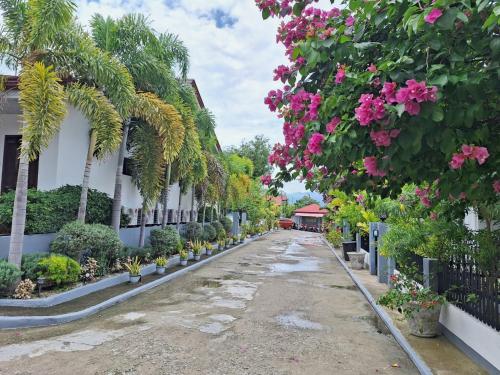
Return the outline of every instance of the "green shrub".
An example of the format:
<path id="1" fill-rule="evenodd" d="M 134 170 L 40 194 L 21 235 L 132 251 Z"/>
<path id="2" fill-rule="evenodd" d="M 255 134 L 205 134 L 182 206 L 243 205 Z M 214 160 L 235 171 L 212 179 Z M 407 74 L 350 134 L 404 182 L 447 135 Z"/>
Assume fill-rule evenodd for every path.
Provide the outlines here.
<path id="1" fill-rule="evenodd" d="M 333 228 L 331 228 L 331 230 L 327 233 L 326 237 L 327 239 L 333 246 L 338 248 L 339 247 L 342 245 L 343 238 L 342 237 L 342 233 Z"/>
<path id="2" fill-rule="evenodd" d="M 32 254 L 26 254 L 22 256 L 21 270 L 23 273 L 22 277 L 25 279 L 29 279 L 33 281 L 37 281 L 36 280 L 40 271 L 39 261 L 44 258 L 46 258 L 50 255 L 46 253 L 34 253 Z"/>
<path id="3" fill-rule="evenodd" d="M 62 228 L 65 224 L 74 220 L 77 216 L 79 206 L 81 187 L 67 185 L 51 191 L 40 191 L 32 189 L 28 190 L 28 200 L 26 218 L 26 226 L 25 233 L 29 234 L 34 233 L 51 233 L 56 232 Z M 86 222 L 91 224 L 96 223 L 107 225 L 111 224 L 112 199 L 107 194 L 93 189 L 89 189 L 86 216 Z M 0 224 L 2 232 L 9 233 L 11 225 L 15 191 L 11 191 L 0 195 Z M 122 226 L 126 226 L 129 221 L 128 215 L 122 214 Z"/>
<path id="4" fill-rule="evenodd" d="M 171 227 L 167 227 L 164 229 L 155 229 L 151 231 L 150 236 L 150 241 L 152 249 L 152 253 L 153 257 L 163 256 L 167 257 L 175 253 L 177 248 L 177 244 L 180 238 L 179 234 L 175 228 Z"/>
<path id="5" fill-rule="evenodd" d="M 57 253 L 66 255 L 73 259 L 80 261 L 84 255 L 86 257 L 91 257 L 97 260 L 102 271 L 104 273 L 113 265 L 119 254 L 122 244 L 116 232 L 109 227 L 99 224 L 85 224 L 78 221 L 74 221 L 65 225 L 56 235 L 55 239 L 51 244 L 51 251 Z"/>
<path id="6" fill-rule="evenodd" d="M 203 230 L 202 225 L 196 222 L 190 222 L 186 224 L 186 239 L 190 241 L 192 241 L 201 240 L 203 236 Z"/>
<path id="7" fill-rule="evenodd" d="M 223 225 L 219 222 L 217 221 L 210 224 L 214 227 L 214 228 L 216 232 L 216 238 L 219 238 L 220 236 L 224 236 L 225 239 L 226 232 Z"/>
<path id="8" fill-rule="evenodd" d="M 0 260 L 0 292 L 4 293 L 9 291 L 13 287 L 14 283 L 20 279 L 22 272 L 18 268 L 18 267 L 4 260 Z"/>
<path id="9" fill-rule="evenodd" d="M 229 234 L 232 232 L 232 228 L 233 224 L 232 220 L 226 217 L 222 217 L 220 221 L 223 226 L 224 229 L 227 234 Z"/>
<path id="10" fill-rule="evenodd" d="M 58 285 L 77 282 L 81 271 L 79 263 L 65 255 L 53 254 L 48 257 L 40 260 L 39 263 L 40 270 L 39 275 L 44 277 Z"/>
<path id="11" fill-rule="evenodd" d="M 142 248 L 136 247 L 127 247 L 127 250 L 128 256 L 132 259 L 138 258 L 141 264 L 147 264 L 152 263 L 155 258 L 157 258 L 152 254 L 154 254 L 154 250 L 150 247 L 147 246 Z"/>
<path id="12" fill-rule="evenodd" d="M 203 229 L 203 238 L 206 242 L 207 241 L 213 242 L 216 238 L 217 235 L 216 230 L 211 224 L 205 224 L 204 228 Z"/>

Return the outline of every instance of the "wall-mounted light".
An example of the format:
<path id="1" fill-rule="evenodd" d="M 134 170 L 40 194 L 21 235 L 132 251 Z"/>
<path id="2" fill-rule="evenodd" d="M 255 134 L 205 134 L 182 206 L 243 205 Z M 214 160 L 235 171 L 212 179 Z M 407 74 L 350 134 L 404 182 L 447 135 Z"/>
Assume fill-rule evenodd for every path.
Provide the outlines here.
<path id="1" fill-rule="evenodd" d="M 378 237 L 379 233 L 378 229 L 374 229 L 373 231 L 373 235 L 376 239 Z"/>

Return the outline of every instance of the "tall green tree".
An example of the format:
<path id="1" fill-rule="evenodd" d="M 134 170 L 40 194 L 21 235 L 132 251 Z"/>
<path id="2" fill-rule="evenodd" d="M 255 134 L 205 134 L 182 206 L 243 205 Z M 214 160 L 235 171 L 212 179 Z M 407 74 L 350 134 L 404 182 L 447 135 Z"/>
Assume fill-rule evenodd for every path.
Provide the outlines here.
<path id="1" fill-rule="evenodd" d="M 242 141 L 240 145 L 236 147 L 230 147 L 228 151 L 250 159 L 253 163 L 254 169 L 252 176 L 255 178 L 271 173 L 271 167 L 267 161 L 271 151 L 270 139 L 263 135 L 258 135 L 249 141 Z"/>

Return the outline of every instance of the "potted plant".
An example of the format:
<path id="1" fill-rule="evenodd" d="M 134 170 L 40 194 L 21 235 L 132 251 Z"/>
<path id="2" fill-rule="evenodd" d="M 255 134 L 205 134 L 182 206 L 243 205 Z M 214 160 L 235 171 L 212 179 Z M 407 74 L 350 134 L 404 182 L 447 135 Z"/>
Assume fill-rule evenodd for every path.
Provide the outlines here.
<path id="1" fill-rule="evenodd" d="M 234 235 L 232 238 L 233 241 L 233 245 L 236 245 L 239 241 L 239 239 L 237 235 Z"/>
<path id="2" fill-rule="evenodd" d="M 130 283 L 134 284 L 138 283 L 141 279 L 141 265 L 138 257 L 136 256 L 133 261 L 128 262 L 125 266 L 129 273 Z"/>
<path id="3" fill-rule="evenodd" d="M 225 240 L 225 244 L 224 248 L 227 249 L 228 249 L 230 245 L 231 237 L 227 237 Z"/>
<path id="4" fill-rule="evenodd" d="M 211 243 L 207 242 L 205 242 L 206 255 L 208 256 L 212 255 L 213 247 Z"/>
<path id="5" fill-rule="evenodd" d="M 390 279 L 394 287 L 379 298 L 378 303 L 391 309 L 396 309 L 403 314 L 408 323 L 410 333 L 415 336 L 429 338 L 439 335 L 439 319 L 441 308 L 446 301 L 444 296 L 439 295 L 428 288 L 423 288 L 413 280 L 407 278 L 401 275 L 392 275 Z"/>
<path id="6" fill-rule="evenodd" d="M 244 243 L 245 237 L 246 239 L 247 233 L 246 228 L 242 228 L 240 235 L 240 243 Z"/>
<path id="7" fill-rule="evenodd" d="M 184 249 L 183 249 L 179 251 L 180 261 L 180 265 L 183 266 L 187 266 L 188 262 L 189 253 L 188 250 Z"/>
<path id="8" fill-rule="evenodd" d="M 155 259 L 156 269 L 156 273 L 159 274 L 164 274 L 166 269 L 166 266 L 168 262 L 167 258 L 163 257 L 159 257 Z"/>
<path id="9" fill-rule="evenodd" d="M 224 250 L 225 244 L 225 240 L 223 239 L 221 239 L 217 241 L 218 245 L 218 250 L 220 251 Z"/>
<path id="10" fill-rule="evenodd" d="M 199 261 L 201 257 L 201 253 L 203 246 L 201 242 L 197 240 L 193 242 L 192 241 L 191 246 L 194 255 L 194 259 L 195 261 Z"/>

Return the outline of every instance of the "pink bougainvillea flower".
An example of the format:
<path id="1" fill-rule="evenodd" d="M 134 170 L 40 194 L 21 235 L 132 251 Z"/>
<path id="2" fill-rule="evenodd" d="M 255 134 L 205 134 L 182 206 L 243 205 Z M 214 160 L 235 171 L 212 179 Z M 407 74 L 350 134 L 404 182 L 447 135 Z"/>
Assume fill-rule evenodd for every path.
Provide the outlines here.
<path id="1" fill-rule="evenodd" d="M 383 171 L 378 169 L 377 164 L 377 158 L 374 156 L 364 157 L 364 165 L 366 169 L 368 175 L 373 176 L 377 176 L 382 177 L 386 175 L 387 174 Z"/>
<path id="2" fill-rule="evenodd" d="M 364 196 L 363 194 L 359 194 L 358 196 L 357 194 L 356 201 L 356 202 L 360 203 L 364 202 L 365 197 Z"/>
<path id="3" fill-rule="evenodd" d="M 438 216 L 439 215 L 435 212 L 431 212 L 430 215 L 430 219 L 434 221 L 437 220 Z"/>
<path id="4" fill-rule="evenodd" d="M 337 127 L 341 122 L 341 119 L 338 117 L 334 117 L 326 126 L 326 131 L 329 133 L 334 133 Z"/>
<path id="5" fill-rule="evenodd" d="M 465 157 L 463 154 L 459 153 L 455 153 L 454 155 L 453 153 L 452 159 L 450 162 L 450 167 L 453 169 L 460 169 L 464 163 L 465 161 Z"/>
<path id="6" fill-rule="evenodd" d="M 492 185 L 495 192 L 495 193 L 499 194 L 500 192 L 500 180 L 495 180 Z"/>
<path id="7" fill-rule="evenodd" d="M 320 133 L 314 133 L 310 138 L 308 142 L 307 148 L 310 153 L 313 154 L 320 155 L 322 152 L 322 142 L 324 141 L 325 137 Z"/>
<path id="8" fill-rule="evenodd" d="M 426 207 L 431 207 L 432 204 L 431 203 L 430 199 L 427 197 L 421 197 L 420 200 L 422 204 Z"/>
<path id="9" fill-rule="evenodd" d="M 400 104 L 403 104 L 409 101 L 410 97 L 409 98 L 410 92 L 409 88 L 400 88 L 397 92 L 395 96 L 396 102 Z"/>
<path id="10" fill-rule="evenodd" d="M 385 130 L 377 131 L 374 131 L 374 130 L 370 132 L 370 137 L 374 143 L 377 147 L 386 147 L 390 146 L 391 143 L 391 139 L 389 131 Z"/>
<path id="11" fill-rule="evenodd" d="M 377 67 L 372 63 L 367 69 L 367 71 L 374 73 L 377 72 Z"/>
<path id="12" fill-rule="evenodd" d="M 484 164 L 486 160 L 489 156 L 489 153 L 486 147 L 474 147 L 472 157 L 476 159 L 480 165 Z"/>
<path id="13" fill-rule="evenodd" d="M 272 181 L 272 177 L 269 175 L 264 175 L 260 177 L 260 179 L 263 185 L 269 186 L 270 185 Z"/>
<path id="14" fill-rule="evenodd" d="M 326 176 L 328 173 L 328 168 L 325 166 L 323 166 L 319 168 L 319 170 L 323 176 Z"/>
<path id="15" fill-rule="evenodd" d="M 413 99 L 420 103 L 426 101 L 427 99 L 427 91 L 428 93 L 427 87 L 425 81 L 420 82 L 416 82 L 418 81 L 411 79 L 413 80 L 407 80 L 406 83 L 407 87 L 409 91 L 409 99 Z"/>
<path id="16" fill-rule="evenodd" d="M 419 103 L 411 100 L 409 100 L 404 104 L 405 106 L 405 110 L 409 115 L 414 116 L 418 115 L 420 112 L 420 110 L 421 108 Z"/>
<path id="17" fill-rule="evenodd" d="M 464 144 L 461 148 L 463 155 L 469 158 L 473 157 L 474 147 L 474 146 Z"/>
<path id="18" fill-rule="evenodd" d="M 345 22 L 346 26 L 350 27 L 354 25 L 355 21 L 355 18 L 351 15 L 349 16 L 348 16 Z"/>
<path id="19" fill-rule="evenodd" d="M 336 84 L 342 84 L 346 77 L 345 72 L 345 68 L 341 66 L 342 67 L 339 67 L 337 71 L 335 80 Z"/>
<path id="20" fill-rule="evenodd" d="M 396 90 L 397 84 L 394 82 L 385 82 L 380 92 L 381 96 L 384 97 L 388 104 L 389 103 L 395 103 L 397 102 L 396 95 Z"/>
<path id="21" fill-rule="evenodd" d="M 443 13 L 442 10 L 438 9 L 439 8 L 435 8 L 431 10 L 428 15 L 426 15 L 424 19 L 426 23 L 433 24 L 442 16 Z"/>

